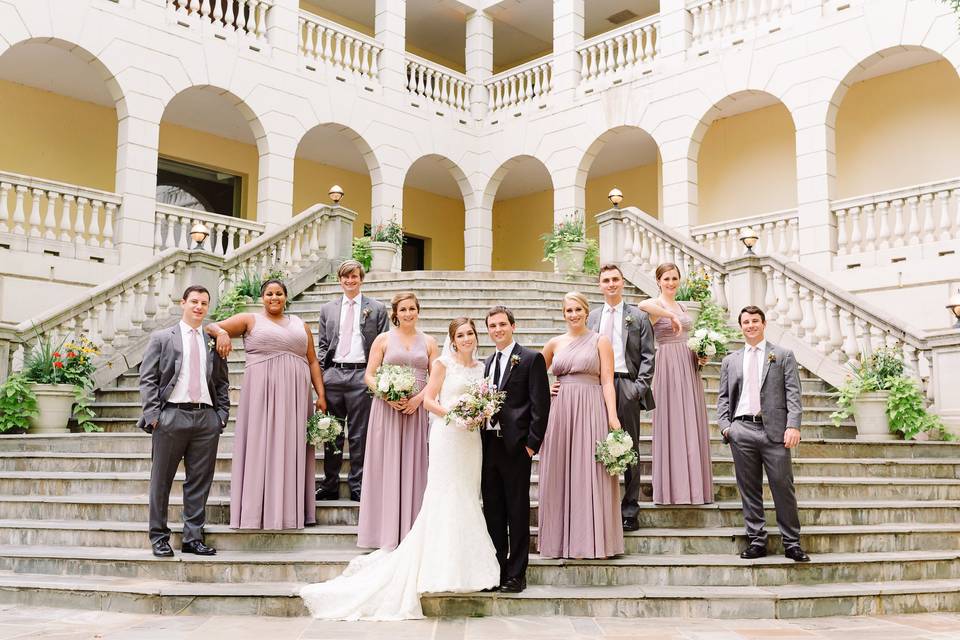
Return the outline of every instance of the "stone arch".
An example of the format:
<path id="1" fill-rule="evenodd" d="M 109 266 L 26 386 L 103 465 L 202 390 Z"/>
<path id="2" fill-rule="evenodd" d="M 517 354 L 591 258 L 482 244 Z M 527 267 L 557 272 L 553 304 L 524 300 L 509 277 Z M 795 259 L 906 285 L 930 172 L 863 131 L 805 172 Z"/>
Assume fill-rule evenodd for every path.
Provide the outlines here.
<path id="1" fill-rule="evenodd" d="M 576 206 L 586 214 L 588 205 L 586 190 L 591 171 L 596 166 L 596 162 L 606 148 L 609 153 L 611 144 L 625 143 L 629 145 L 641 144 L 645 146 L 643 158 L 650 161 L 628 166 L 622 170 L 653 163 L 659 167 L 660 162 L 659 145 L 657 141 L 647 130 L 635 125 L 621 125 L 609 129 L 600 134 L 587 148 L 578 166 L 575 179 L 576 199 Z M 625 193 L 624 207 L 631 204 L 631 198 L 635 198 L 637 194 L 631 194 L 628 185 L 615 185 Z M 655 175 L 656 185 L 655 201 L 659 204 L 662 185 L 660 178 Z M 654 217 L 658 217 L 658 207 L 639 207 Z M 611 174 L 608 167 L 601 170 Z"/>
<path id="2" fill-rule="evenodd" d="M 545 163 L 532 155 L 519 155 L 511 158 L 500 165 L 492 175 L 482 196 L 481 208 L 491 211 L 492 229 L 492 265 L 495 270 L 551 270 L 541 259 L 539 236 L 552 230 L 554 219 L 554 205 L 555 189 L 553 179 Z"/>

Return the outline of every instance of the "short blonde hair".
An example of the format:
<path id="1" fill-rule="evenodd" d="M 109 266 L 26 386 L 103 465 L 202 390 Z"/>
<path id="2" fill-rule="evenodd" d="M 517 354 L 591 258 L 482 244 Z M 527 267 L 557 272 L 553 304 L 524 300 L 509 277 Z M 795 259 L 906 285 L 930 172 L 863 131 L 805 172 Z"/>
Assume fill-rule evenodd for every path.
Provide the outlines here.
<path id="1" fill-rule="evenodd" d="M 401 292 L 394 295 L 391 301 L 391 311 L 390 315 L 391 323 L 395 326 L 399 326 L 400 322 L 397 313 L 398 307 L 400 303 L 406 300 L 413 300 L 419 313 L 420 310 L 420 305 L 419 300 L 415 293 L 409 291 L 405 292 Z"/>
<path id="2" fill-rule="evenodd" d="M 565 303 L 567 300 L 571 300 L 575 301 L 581 305 L 587 313 L 589 313 L 590 307 L 589 302 L 585 295 L 577 291 L 571 291 L 564 295 L 563 299 L 562 310 L 565 309 Z"/>
<path id="3" fill-rule="evenodd" d="M 337 275 L 338 279 L 348 276 L 355 271 L 359 269 L 359 274 L 361 281 L 365 278 L 365 270 L 363 266 L 359 261 L 352 259 L 348 259 L 341 263 L 337 271 Z"/>

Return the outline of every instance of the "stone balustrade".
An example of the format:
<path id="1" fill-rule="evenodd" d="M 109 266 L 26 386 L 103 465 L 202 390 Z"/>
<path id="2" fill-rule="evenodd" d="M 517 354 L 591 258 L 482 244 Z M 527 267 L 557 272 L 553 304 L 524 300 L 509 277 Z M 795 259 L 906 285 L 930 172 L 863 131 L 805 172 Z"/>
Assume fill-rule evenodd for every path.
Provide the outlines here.
<path id="1" fill-rule="evenodd" d="M 628 72 L 638 68 L 644 71 L 649 71 L 650 64 L 658 56 L 660 15 L 655 15 L 640 21 L 633 22 L 614 30 L 599 35 L 587 40 L 577 47 L 581 63 L 580 75 L 582 83 L 591 88 L 599 81 L 609 78 L 610 84 L 625 80 Z"/>
<path id="2" fill-rule="evenodd" d="M 272 0 L 167 0 L 167 10 L 174 21 L 188 25 L 198 22 L 202 25 L 211 27 L 221 35 L 239 34 L 258 44 L 265 44 L 267 40 L 267 16 L 273 5 Z"/>
<path id="3" fill-rule="evenodd" d="M 548 55 L 492 76 L 485 84 L 488 91 L 488 112 L 492 114 L 504 109 L 520 106 L 532 101 L 542 99 L 551 93 L 552 87 L 552 56 Z"/>
<path id="4" fill-rule="evenodd" d="M 113 263 L 117 262 L 114 233 L 115 223 L 121 204 L 121 197 L 113 193 L 16 174 L 0 172 L 0 244 L 5 244 L 10 249 L 39 253 L 48 252 L 52 255 L 102 261 Z"/>
<path id="5" fill-rule="evenodd" d="M 347 73 L 370 79 L 379 79 L 379 57 L 384 47 L 375 40 L 365 35 L 314 14 L 301 10 L 299 21 L 299 50 L 308 69 L 315 70 L 321 65 L 340 73 Z"/>
<path id="6" fill-rule="evenodd" d="M 457 112 L 468 112 L 470 104 L 470 94 L 473 84 L 466 76 L 410 53 L 406 53 L 406 65 L 407 91 L 412 94 L 452 109 Z"/>
<path id="7" fill-rule="evenodd" d="M 796 210 L 787 210 L 778 212 L 695 227 L 691 229 L 691 237 L 723 261 L 741 254 L 746 250 L 738 238 L 748 226 L 759 236 L 758 241 L 754 248 L 755 253 L 760 255 L 775 254 L 790 260 L 797 260 L 799 255 L 799 221 Z"/>
<path id="8" fill-rule="evenodd" d="M 707 50 L 714 46 L 728 46 L 742 40 L 748 32 L 771 32 L 779 29 L 779 20 L 791 12 L 791 0 L 696 0 L 687 4 L 687 11 L 690 17 L 691 31 L 691 47 L 697 50 Z"/>
<path id="9" fill-rule="evenodd" d="M 257 222 L 165 204 L 157 204 L 154 247 L 157 252 L 172 248 L 193 249 L 195 244 L 190 238 L 191 227 L 199 222 L 207 227 L 209 235 L 202 245 L 202 249 L 218 255 L 228 255 L 233 251 L 244 246 L 264 233 L 265 225 Z"/>

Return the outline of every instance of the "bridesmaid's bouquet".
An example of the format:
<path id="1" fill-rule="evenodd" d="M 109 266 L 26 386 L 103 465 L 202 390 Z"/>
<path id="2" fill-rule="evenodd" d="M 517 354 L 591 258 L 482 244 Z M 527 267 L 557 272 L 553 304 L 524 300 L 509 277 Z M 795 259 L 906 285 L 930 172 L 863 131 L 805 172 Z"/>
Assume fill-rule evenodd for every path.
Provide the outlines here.
<path id="1" fill-rule="evenodd" d="M 308 444 L 318 448 L 328 444 L 335 446 L 336 439 L 343 433 L 343 425 L 340 419 L 328 413 L 315 412 L 308 418 L 307 425 L 307 440 Z"/>
<path id="2" fill-rule="evenodd" d="M 617 476 L 623 473 L 630 466 L 636 465 L 639 458 L 633 447 L 633 441 L 629 434 L 622 429 L 609 432 L 606 439 L 596 442 L 595 460 L 603 465 L 611 476 Z"/>
<path id="3" fill-rule="evenodd" d="M 468 431 L 476 431 L 491 418 L 495 415 L 503 403 L 507 393 L 499 391 L 488 379 L 481 379 L 471 384 L 465 393 L 461 395 L 445 416 L 445 420 L 448 424 L 454 420 L 462 422 Z"/>
<path id="4" fill-rule="evenodd" d="M 727 337 L 719 332 L 705 328 L 701 328 L 696 330 L 687 342 L 688 347 L 699 357 L 723 357 L 727 352 L 727 346 L 728 342 Z"/>
<path id="5" fill-rule="evenodd" d="M 416 379 L 412 368 L 402 365 L 382 364 L 376 372 L 375 386 L 372 390 L 375 397 L 394 402 L 405 399 L 414 394 Z"/>

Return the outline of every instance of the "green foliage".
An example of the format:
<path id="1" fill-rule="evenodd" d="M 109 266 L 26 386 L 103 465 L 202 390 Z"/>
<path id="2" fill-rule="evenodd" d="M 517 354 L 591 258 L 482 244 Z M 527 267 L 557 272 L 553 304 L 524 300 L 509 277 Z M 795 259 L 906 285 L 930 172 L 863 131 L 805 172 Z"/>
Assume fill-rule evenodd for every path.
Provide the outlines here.
<path id="1" fill-rule="evenodd" d="M 913 379 L 903 376 L 899 376 L 891 380 L 886 411 L 890 421 L 891 430 L 900 432 L 906 440 L 924 432 L 936 432 L 941 439 L 953 440 L 953 436 L 947 432 L 939 417 L 928 412 L 926 408 L 926 400 L 918 383 Z"/>
<path id="2" fill-rule="evenodd" d="M 30 349 L 26 357 L 23 373 L 28 381 L 41 384 L 70 384 L 83 387 L 92 384 L 92 376 L 95 371 L 94 358 L 100 354 L 99 348 L 85 336 L 80 336 L 75 342 L 61 341 L 56 345 L 46 337 L 38 339 L 37 345 Z"/>
<path id="3" fill-rule="evenodd" d="M 584 265 L 583 270 L 586 275 L 594 276 L 599 275 L 599 248 L 597 240 L 591 238 L 586 240 L 587 245 L 587 249 L 584 260 Z"/>
<path id="4" fill-rule="evenodd" d="M 371 267 L 372 259 L 371 244 L 370 246 L 371 239 L 369 236 L 353 237 L 352 246 L 352 258 L 362 264 L 365 271 L 369 271 Z"/>
<path id="5" fill-rule="evenodd" d="M 102 428 L 95 424 L 92 420 L 95 416 L 90 404 L 93 396 L 92 383 L 86 387 L 78 386 L 74 386 L 75 394 L 72 416 L 77 423 L 77 426 L 87 433 L 104 431 Z"/>
<path id="6" fill-rule="evenodd" d="M 701 303 L 710 299 L 712 295 L 710 277 L 705 273 L 695 273 L 683 280 L 677 290 L 676 297 L 676 301 L 688 301 Z"/>
<path id="7" fill-rule="evenodd" d="M 950 5 L 951 9 L 955 12 L 960 13 L 960 0 L 943 0 L 946 4 Z"/>
<path id="8" fill-rule="evenodd" d="M 29 382 L 23 374 L 13 374 L 0 387 L 0 434 L 16 430 L 26 430 L 29 425 L 29 419 L 38 415 L 37 401 Z"/>
<path id="9" fill-rule="evenodd" d="M 389 242 L 401 248 L 404 243 L 403 228 L 396 220 L 393 219 L 379 224 L 372 230 L 371 237 L 372 241 L 385 242 Z"/>
<path id="10" fill-rule="evenodd" d="M 553 232 L 541 235 L 540 239 L 544 242 L 544 262 L 554 261 L 559 254 L 565 251 L 573 244 L 587 242 L 583 216 L 576 214 L 570 218 L 554 225 Z"/>
<path id="11" fill-rule="evenodd" d="M 737 338 L 740 334 L 730 326 L 727 317 L 727 311 L 723 308 L 707 300 L 703 302 L 700 314 L 697 319 L 694 326 L 694 331 L 701 329 L 705 329 L 722 334 L 726 338 L 728 342 Z"/>
<path id="12" fill-rule="evenodd" d="M 260 295 L 260 289 L 264 281 L 273 279 L 284 280 L 287 275 L 282 269 L 274 268 L 262 275 L 252 272 L 245 271 L 238 282 L 221 296 L 217 306 L 211 314 L 211 318 L 215 321 L 220 321 L 242 312 L 245 306 L 254 302 Z"/>

